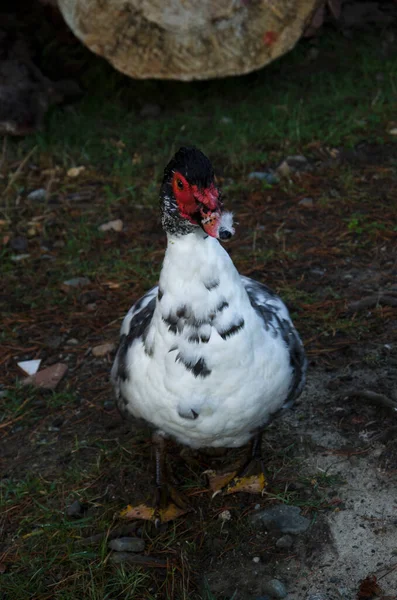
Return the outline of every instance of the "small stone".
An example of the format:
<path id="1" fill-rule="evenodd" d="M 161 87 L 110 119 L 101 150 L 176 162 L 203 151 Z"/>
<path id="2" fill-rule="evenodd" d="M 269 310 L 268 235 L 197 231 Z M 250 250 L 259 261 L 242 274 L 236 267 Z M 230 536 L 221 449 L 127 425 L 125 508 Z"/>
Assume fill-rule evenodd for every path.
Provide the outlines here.
<path id="1" fill-rule="evenodd" d="M 144 118 L 154 118 L 158 117 L 161 113 L 161 108 L 158 104 L 150 103 L 146 103 L 148 104 L 144 104 L 140 111 L 140 116 Z"/>
<path id="2" fill-rule="evenodd" d="M 85 172 L 85 166 L 78 166 L 80 167 L 76 167 L 70 168 L 67 172 L 67 176 L 71 178 L 75 178 L 79 176 L 84 170 Z"/>
<path id="3" fill-rule="evenodd" d="M 11 256 L 11 260 L 14 262 L 19 262 L 29 258 L 30 256 L 30 254 L 24 253 L 25 254 L 15 255 Z"/>
<path id="4" fill-rule="evenodd" d="M 265 592 L 273 598 L 278 599 L 284 599 L 287 595 L 287 591 L 285 585 L 280 581 L 276 579 L 273 579 L 264 584 L 263 588 Z"/>
<path id="5" fill-rule="evenodd" d="M 75 346 L 79 345 L 79 340 L 75 338 L 70 338 L 64 343 L 67 345 L 71 346 Z"/>
<path id="6" fill-rule="evenodd" d="M 23 380 L 23 385 L 32 385 L 39 388 L 43 389 L 47 389 L 54 390 L 57 386 L 61 380 L 66 374 L 68 370 L 67 364 L 62 363 L 57 363 L 50 366 Z"/>
<path id="7" fill-rule="evenodd" d="M 116 344 L 108 342 L 110 343 L 106 343 L 93 347 L 92 349 L 92 353 L 94 357 L 102 357 L 113 352 L 115 349 L 115 345 Z"/>
<path id="8" fill-rule="evenodd" d="M 109 549 L 113 550 L 117 552 L 142 552 L 145 548 L 145 542 L 143 539 L 131 537 L 122 537 L 115 539 L 111 540 L 108 544 Z"/>
<path id="9" fill-rule="evenodd" d="M 103 405 L 104 410 L 109 412 L 113 410 L 115 407 L 115 403 L 111 400 L 106 400 Z"/>
<path id="10" fill-rule="evenodd" d="M 253 557 L 252 561 L 257 564 L 260 562 L 260 557 L 256 556 L 254 557 Z"/>
<path id="11" fill-rule="evenodd" d="M 304 156 L 300 155 L 292 155 L 294 156 L 289 156 L 283 160 L 276 170 L 279 175 L 283 177 L 289 177 L 293 173 L 300 171 L 305 171 L 310 170 L 310 165 L 308 161 Z"/>
<path id="12" fill-rule="evenodd" d="M 45 200 L 47 194 L 45 189 L 44 188 L 40 188 L 36 190 L 34 190 L 27 195 L 27 200 L 38 201 Z"/>
<path id="13" fill-rule="evenodd" d="M 312 198 L 308 197 L 301 199 L 298 204 L 301 206 L 306 207 L 312 207 L 314 203 Z"/>
<path id="14" fill-rule="evenodd" d="M 389 133 L 390 135 L 394 135 L 397 136 L 397 127 L 395 127 L 391 129 L 390 128 Z"/>
<path id="15" fill-rule="evenodd" d="M 90 284 L 91 283 L 89 278 L 85 277 L 76 277 L 69 280 L 64 281 L 62 285 L 69 287 L 83 287 Z"/>
<path id="16" fill-rule="evenodd" d="M 308 596 L 307 596 L 306 600 L 328 600 L 328 596 L 324 595 L 326 594 L 318 593 L 314 593 L 316 594 L 311 594 Z"/>
<path id="17" fill-rule="evenodd" d="M 218 516 L 219 519 L 223 521 L 230 521 L 232 518 L 231 512 L 228 510 L 223 510 Z"/>
<path id="18" fill-rule="evenodd" d="M 251 523 L 260 523 L 270 530 L 277 530 L 282 533 L 297 534 L 305 532 L 310 527 L 310 519 L 302 516 L 301 511 L 299 507 L 280 504 L 276 506 L 257 512 L 250 517 Z"/>
<path id="19" fill-rule="evenodd" d="M 28 248 L 28 242 L 26 237 L 24 236 L 16 236 L 10 240 L 10 247 L 15 251 L 25 252 Z"/>
<path id="20" fill-rule="evenodd" d="M 104 232 L 108 231 L 112 231 L 121 232 L 123 228 L 123 221 L 120 219 L 116 219 L 103 224 L 98 227 L 98 230 Z"/>
<path id="21" fill-rule="evenodd" d="M 65 242 L 62 240 L 56 240 L 53 245 L 54 248 L 64 248 L 65 246 Z"/>
<path id="22" fill-rule="evenodd" d="M 276 541 L 276 547 L 282 549 L 290 549 L 293 545 L 294 541 L 292 537 L 289 535 L 285 535 L 281 537 Z"/>
<path id="23" fill-rule="evenodd" d="M 85 511 L 85 507 L 79 500 L 75 500 L 66 510 L 66 514 L 68 517 L 75 518 L 81 518 L 83 515 Z"/>
<path id="24" fill-rule="evenodd" d="M 221 116 L 220 123 L 223 124 L 231 124 L 233 121 L 230 117 L 224 116 L 222 118 Z"/>
<path id="25" fill-rule="evenodd" d="M 256 180 L 254 179 L 265 181 L 270 185 L 276 184 L 279 183 L 279 179 L 276 174 L 272 171 L 267 171 L 269 172 L 252 172 L 248 175 L 248 179 L 251 180 Z"/>

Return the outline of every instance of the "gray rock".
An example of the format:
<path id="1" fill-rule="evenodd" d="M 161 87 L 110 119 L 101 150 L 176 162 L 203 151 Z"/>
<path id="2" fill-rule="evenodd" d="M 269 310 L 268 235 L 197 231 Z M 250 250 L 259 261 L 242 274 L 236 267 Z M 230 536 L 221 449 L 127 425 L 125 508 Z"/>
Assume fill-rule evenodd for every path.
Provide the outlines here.
<path id="1" fill-rule="evenodd" d="M 248 175 L 248 179 L 251 180 L 256 180 L 254 179 L 265 181 L 269 184 L 271 185 L 279 183 L 279 179 L 275 174 L 274 172 L 270 171 L 266 172 L 252 172 Z"/>
<path id="2" fill-rule="evenodd" d="M 287 595 L 287 591 L 285 585 L 280 581 L 276 579 L 272 579 L 263 585 L 263 589 L 266 594 L 270 595 L 271 598 L 280 599 L 284 599 Z"/>
<path id="3" fill-rule="evenodd" d="M 281 504 L 276 506 L 257 512 L 250 517 L 251 522 L 256 524 L 260 523 L 268 529 L 279 531 L 282 533 L 297 534 L 305 532 L 310 527 L 310 520 L 307 518 L 300 515 L 301 511 L 299 507 L 291 506 Z"/>
<path id="4" fill-rule="evenodd" d="M 288 549 L 292 547 L 294 542 L 293 538 L 289 535 L 288 534 L 279 538 L 276 543 L 276 547 L 282 549 Z"/>
<path id="5" fill-rule="evenodd" d="M 65 286 L 72 287 L 81 287 L 91 284 L 90 280 L 86 277 L 77 277 L 69 280 L 67 280 L 63 282 Z"/>
<path id="6" fill-rule="evenodd" d="M 66 510 L 66 514 L 68 517 L 75 518 L 81 518 L 83 515 L 85 511 L 85 507 L 84 506 L 79 500 L 75 500 Z"/>
<path id="7" fill-rule="evenodd" d="M 44 188 L 40 188 L 36 190 L 34 190 L 27 195 L 27 199 L 34 201 L 38 201 L 45 200 L 47 194 L 45 189 Z"/>
<path id="8" fill-rule="evenodd" d="M 254 600 L 271 600 L 270 596 L 266 595 L 262 595 L 262 596 L 257 597 L 256 596 Z"/>
<path id="9" fill-rule="evenodd" d="M 111 540 L 108 545 L 109 549 L 113 550 L 117 552 L 142 552 L 145 548 L 145 543 L 143 539 L 132 537 L 122 537 L 115 539 Z"/>
<path id="10" fill-rule="evenodd" d="M 15 251 L 19 251 L 23 252 L 27 250 L 28 246 L 28 242 L 26 237 L 22 236 L 16 236 L 10 240 L 10 247 Z"/>
<path id="11" fill-rule="evenodd" d="M 299 205 L 305 207 L 312 207 L 314 203 L 312 198 L 308 197 L 301 199 L 298 204 Z"/>
<path id="12" fill-rule="evenodd" d="M 314 593 L 316 594 L 311 594 L 307 596 L 306 600 L 328 600 L 328 598 L 325 594 L 321 593 Z"/>

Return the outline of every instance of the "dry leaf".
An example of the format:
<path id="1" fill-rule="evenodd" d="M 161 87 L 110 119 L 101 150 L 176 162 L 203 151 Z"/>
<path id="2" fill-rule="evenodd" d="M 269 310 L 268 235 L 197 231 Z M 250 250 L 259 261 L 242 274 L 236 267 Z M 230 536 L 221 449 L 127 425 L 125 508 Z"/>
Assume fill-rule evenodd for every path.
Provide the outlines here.
<path id="1" fill-rule="evenodd" d="M 80 167 L 76 167 L 70 168 L 67 172 L 67 176 L 71 178 L 75 178 L 79 176 L 84 170 L 85 172 L 85 166 L 78 166 Z"/>

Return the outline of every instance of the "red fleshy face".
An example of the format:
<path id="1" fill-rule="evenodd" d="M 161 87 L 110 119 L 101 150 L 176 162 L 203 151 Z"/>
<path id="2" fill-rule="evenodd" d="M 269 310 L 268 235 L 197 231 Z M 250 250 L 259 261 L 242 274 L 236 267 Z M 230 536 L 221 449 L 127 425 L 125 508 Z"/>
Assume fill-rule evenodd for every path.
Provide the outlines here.
<path id="1" fill-rule="evenodd" d="M 175 172 L 172 181 L 173 191 L 181 216 L 193 223 L 201 226 L 208 235 L 217 238 L 221 213 L 221 208 L 219 200 L 219 193 L 214 184 L 203 190 L 200 190 L 197 185 L 190 185 L 185 178 L 179 172 Z M 198 215 L 200 216 L 197 222 Z"/>

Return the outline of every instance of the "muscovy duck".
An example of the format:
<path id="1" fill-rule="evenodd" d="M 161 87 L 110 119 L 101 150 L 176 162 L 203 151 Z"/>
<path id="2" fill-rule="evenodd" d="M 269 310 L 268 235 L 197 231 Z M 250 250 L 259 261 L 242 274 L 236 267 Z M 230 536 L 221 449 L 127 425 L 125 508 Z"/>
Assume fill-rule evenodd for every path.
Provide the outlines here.
<path id="1" fill-rule="evenodd" d="M 234 232 L 232 215 L 224 210 L 211 162 L 201 151 L 193 147 L 182 147 L 165 168 L 160 194 L 163 228 L 167 235 L 168 243 L 158 285 L 150 290 L 131 307 L 122 324 L 120 344 L 112 370 L 117 405 L 122 415 L 142 419 L 152 426 L 156 454 L 156 509 L 148 514 L 153 518 L 167 520 L 166 503 L 167 498 L 182 507 L 182 499 L 164 478 L 165 439 L 169 437 L 191 448 L 218 447 L 239 447 L 252 440 L 251 457 L 239 472 L 240 478 L 247 474 L 249 463 L 260 460 L 260 443 L 263 429 L 280 410 L 290 406 L 301 392 L 305 381 L 306 361 L 303 345 L 282 300 L 266 286 L 238 273 L 229 255 L 218 241 L 230 238 Z"/>

